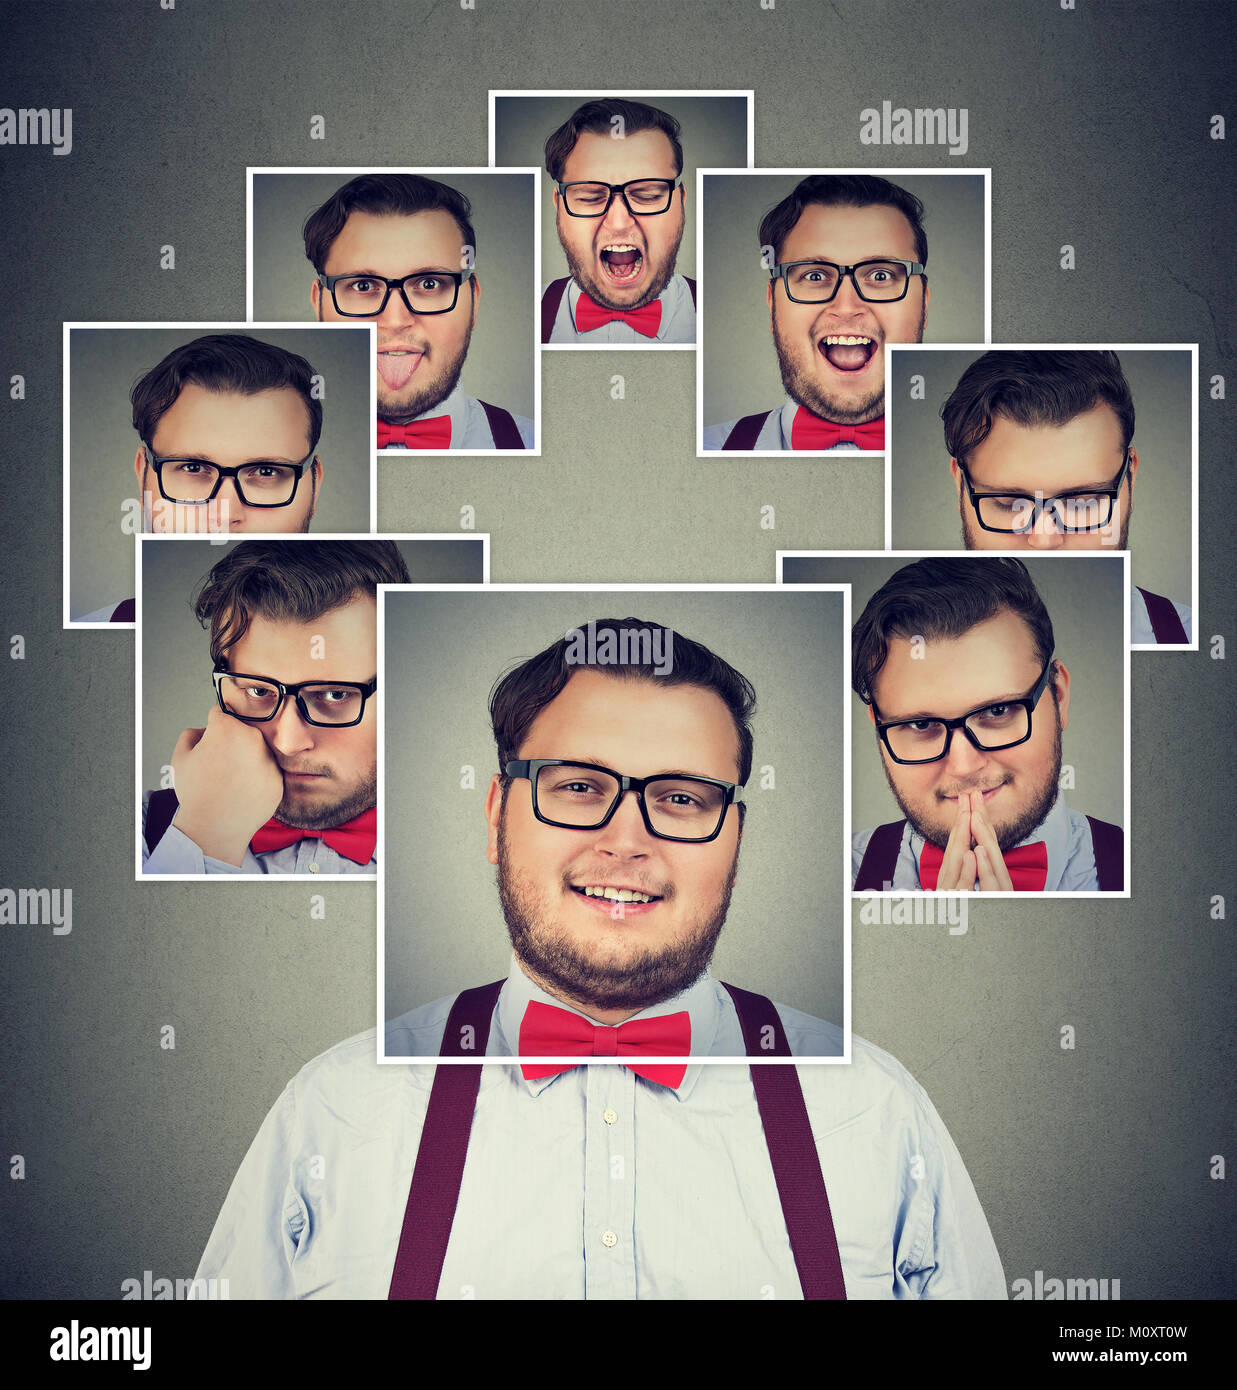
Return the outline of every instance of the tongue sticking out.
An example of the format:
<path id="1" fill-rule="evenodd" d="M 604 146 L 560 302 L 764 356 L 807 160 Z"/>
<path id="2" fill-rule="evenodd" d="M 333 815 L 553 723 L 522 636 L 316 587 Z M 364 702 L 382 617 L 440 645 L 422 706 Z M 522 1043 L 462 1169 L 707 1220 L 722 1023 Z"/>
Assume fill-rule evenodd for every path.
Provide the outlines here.
<path id="1" fill-rule="evenodd" d="M 378 371 L 386 387 L 393 391 L 397 391 L 407 384 L 421 358 L 421 353 L 398 353 L 380 352 L 377 356 L 377 365 Z"/>
<path id="2" fill-rule="evenodd" d="M 602 253 L 603 259 L 609 264 L 617 268 L 628 267 L 634 264 L 640 258 L 640 251 L 633 249 L 624 251 L 610 250 Z"/>
<path id="3" fill-rule="evenodd" d="M 873 352 L 874 344 L 847 345 L 837 344 L 825 345 L 822 350 L 832 366 L 842 371 L 856 371 L 865 366 Z"/>

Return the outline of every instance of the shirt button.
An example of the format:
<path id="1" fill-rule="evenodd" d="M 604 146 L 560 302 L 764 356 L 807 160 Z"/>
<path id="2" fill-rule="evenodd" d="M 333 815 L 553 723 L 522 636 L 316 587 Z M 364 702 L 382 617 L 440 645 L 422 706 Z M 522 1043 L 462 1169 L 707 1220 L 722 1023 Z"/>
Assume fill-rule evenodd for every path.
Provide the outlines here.
<path id="1" fill-rule="evenodd" d="M 607 1248 L 612 1248 L 617 1244 L 618 1238 L 615 1232 L 611 1230 L 606 1230 L 602 1235 L 601 1239 L 603 1244 Z"/>
<path id="2" fill-rule="evenodd" d="M 320 871 L 320 867 L 316 861 L 309 864 L 308 868 L 310 873 L 316 873 Z"/>
<path id="3" fill-rule="evenodd" d="M 602 1120 L 608 1125 L 612 1125 L 616 1123 L 618 1115 L 612 1108 L 608 1108 L 602 1112 Z"/>

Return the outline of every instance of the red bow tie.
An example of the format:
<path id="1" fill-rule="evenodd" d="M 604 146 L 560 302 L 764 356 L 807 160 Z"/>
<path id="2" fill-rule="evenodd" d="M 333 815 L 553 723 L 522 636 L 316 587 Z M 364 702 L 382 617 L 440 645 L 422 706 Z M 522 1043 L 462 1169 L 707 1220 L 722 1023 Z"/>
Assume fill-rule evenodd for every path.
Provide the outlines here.
<path id="1" fill-rule="evenodd" d="M 374 856 L 377 832 L 377 814 L 375 806 L 336 827 L 320 830 L 305 830 L 287 826 L 275 818 L 271 819 L 256 832 L 251 842 L 251 847 L 255 854 L 277 850 L 296 843 L 305 838 L 320 838 L 337 853 L 362 865 L 368 864 Z"/>
<path id="2" fill-rule="evenodd" d="M 869 422 L 853 425 L 839 425 L 815 415 L 801 406 L 797 410 L 792 423 L 792 449 L 796 451 L 822 451 L 841 443 L 852 443 L 862 449 L 883 451 L 885 446 L 885 425 L 883 416 Z"/>
<path id="3" fill-rule="evenodd" d="M 662 307 L 660 298 L 638 309 L 630 311 L 606 309 L 599 305 L 585 292 L 581 292 L 575 307 L 575 319 L 577 331 L 586 332 L 599 327 L 613 320 L 622 320 L 643 336 L 651 338 L 655 336 L 661 323 Z"/>
<path id="4" fill-rule="evenodd" d="M 530 1001 L 521 1020 L 519 1035 L 520 1055 L 541 1055 L 620 1056 L 637 1054 L 684 1055 L 690 1053 L 691 1039 L 690 1015 L 687 1011 L 626 1022 L 615 1027 L 597 1026 L 578 1014 L 536 1001 Z M 674 1089 L 681 1084 L 687 1064 L 626 1064 L 635 1074 Z M 571 1070 L 575 1064 L 522 1064 L 524 1079 L 537 1079 Z"/>
<path id="5" fill-rule="evenodd" d="M 1048 861 L 1045 842 L 1035 842 L 1005 851 L 1002 855 L 1015 891 L 1043 891 L 1045 887 Z M 920 862 L 920 875 L 922 886 L 928 890 L 936 889 L 943 853 L 935 844 L 925 843 Z"/>
<path id="6" fill-rule="evenodd" d="M 377 448 L 398 446 L 426 450 L 444 450 L 449 448 L 451 439 L 451 416 L 447 414 L 425 419 L 415 420 L 403 425 L 394 424 L 379 417 L 377 421 Z"/>

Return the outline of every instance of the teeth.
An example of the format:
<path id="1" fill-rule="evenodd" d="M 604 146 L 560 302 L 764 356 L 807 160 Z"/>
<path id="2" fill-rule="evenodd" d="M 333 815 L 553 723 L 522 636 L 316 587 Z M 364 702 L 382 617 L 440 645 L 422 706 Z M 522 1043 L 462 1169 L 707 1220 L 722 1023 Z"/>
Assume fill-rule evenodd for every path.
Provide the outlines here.
<path id="1" fill-rule="evenodd" d="M 827 335 L 824 340 L 827 345 L 867 345 L 874 341 L 867 337 L 853 335 Z"/>
<path id="2" fill-rule="evenodd" d="M 634 890 L 595 886 L 585 886 L 582 891 L 588 896 L 604 898 L 612 901 L 646 903 L 652 901 L 651 897 Z"/>
<path id="3" fill-rule="evenodd" d="M 638 247 L 632 243 L 611 243 L 605 245 L 602 249 L 608 251 L 629 251 L 638 250 Z"/>

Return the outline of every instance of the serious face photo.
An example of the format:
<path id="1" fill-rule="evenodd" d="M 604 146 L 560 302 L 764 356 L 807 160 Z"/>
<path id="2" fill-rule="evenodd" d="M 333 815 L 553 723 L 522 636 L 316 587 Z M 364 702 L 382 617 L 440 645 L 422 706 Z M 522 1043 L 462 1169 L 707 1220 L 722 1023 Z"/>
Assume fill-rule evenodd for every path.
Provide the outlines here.
<path id="1" fill-rule="evenodd" d="M 618 1022 L 689 989 L 706 970 L 841 1025 L 844 1010 L 842 802 L 843 668 L 841 592 L 802 591 L 790 605 L 772 588 L 756 592 L 588 590 L 536 594 L 500 586 L 481 595 L 385 589 L 383 677 L 389 696 L 384 716 L 381 790 L 387 863 L 381 891 L 382 993 L 386 1019 L 505 974 L 512 962 L 540 989 L 599 1020 Z M 755 688 L 756 714 L 734 702 L 748 680 Z"/>

